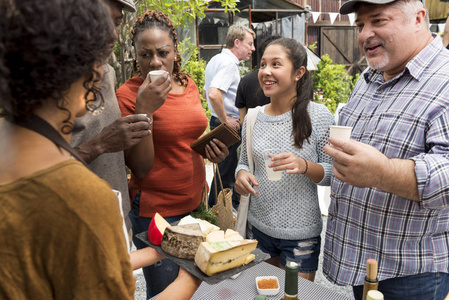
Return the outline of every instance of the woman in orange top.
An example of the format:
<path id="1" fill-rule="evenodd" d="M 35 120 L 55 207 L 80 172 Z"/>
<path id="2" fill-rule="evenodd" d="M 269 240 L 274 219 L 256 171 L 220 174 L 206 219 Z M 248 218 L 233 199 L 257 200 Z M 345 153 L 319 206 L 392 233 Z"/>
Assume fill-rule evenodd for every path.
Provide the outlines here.
<path id="1" fill-rule="evenodd" d="M 156 212 L 162 215 L 169 223 L 177 221 L 197 208 L 201 202 L 203 189 L 206 179 L 203 158 L 190 148 L 190 144 L 201 136 L 206 129 L 208 121 L 203 109 L 198 89 L 194 82 L 185 74 L 180 71 L 181 59 L 177 49 L 177 37 L 175 28 L 170 20 L 165 14 L 154 11 L 147 11 L 136 21 L 132 30 L 132 38 L 141 75 L 130 79 L 118 89 L 117 96 L 123 116 L 133 114 L 140 101 L 148 103 L 152 101 L 151 97 L 144 97 L 138 93 L 141 86 L 158 85 L 170 79 L 172 88 L 163 105 L 155 111 L 148 111 L 147 115 L 153 122 L 152 134 L 154 154 L 154 163 L 148 175 L 141 180 L 137 176 L 139 164 L 129 160 L 137 158 L 126 157 L 127 165 L 133 170 L 129 185 L 130 195 L 133 200 L 130 218 L 133 226 L 134 242 L 138 249 L 146 246 L 134 236 L 136 234 L 148 230 L 149 223 Z M 178 271 L 178 266 L 166 258 L 162 263 L 143 269 L 147 285 L 147 296 L 151 297 L 157 294 L 176 278 Z M 228 154 L 227 146 L 215 139 L 206 149 L 208 159 L 216 163 L 222 161 Z M 151 70 L 164 70 L 168 72 L 152 83 L 147 75 Z"/>

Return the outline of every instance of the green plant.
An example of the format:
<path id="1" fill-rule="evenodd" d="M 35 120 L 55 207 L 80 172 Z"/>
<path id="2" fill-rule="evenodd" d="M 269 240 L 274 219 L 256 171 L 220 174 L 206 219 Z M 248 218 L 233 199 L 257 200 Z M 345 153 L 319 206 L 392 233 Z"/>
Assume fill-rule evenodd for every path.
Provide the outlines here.
<path id="1" fill-rule="evenodd" d="M 252 72 L 249 61 L 245 61 L 245 62 L 239 64 L 239 71 L 240 77 L 243 77 Z"/>
<path id="2" fill-rule="evenodd" d="M 211 113 L 208 107 L 207 100 L 203 96 L 203 92 L 205 81 L 205 72 L 206 62 L 203 60 L 198 60 L 198 50 L 194 44 L 190 42 L 189 37 L 183 41 L 179 43 L 178 49 L 182 56 L 189 57 L 187 61 L 183 61 L 183 68 L 188 75 L 190 76 L 197 86 L 199 90 L 202 104 L 203 108 L 208 119 L 210 119 Z"/>
<path id="3" fill-rule="evenodd" d="M 138 9 L 138 15 L 148 9 L 152 9 L 160 11 L 168 15 L 176 27 L 180 26 L 181 28 L 192 22 L 197 18 L 204 18 L 207 7 L 211 1 L 205 0 L 185 0 L 181 1 L 173 0 L 144 0 Z M 213 0 L 213 2 L 219 2 L 224 9 L 225 13 L 229 11 L 233 14 L 240 11 L 237 8 L 237 0 Z"/>
<path id="4" fill-rule="evenodd" d="M 331 58 L 326 54 L 321 57 L 321 61 L 318 65 L 318 70 L 314 71 L 312 74 L 314 97 L 314 101 L 326 105 L 331 112 L 334 113 L 339 103 L 346 103 L 349 96 L 354 86 L 355 80 L 359 77 L 357 76 L 354 78 L 346 73 L 345 66 L 340 64 L 334 64 Z"/>
<path id="5" fill-rule="evenodd" d="M 218 226 L 218 220 L 217 216 L 213 214 L 210 210 L 206 208 L 206 203 L 207 202 L 203 201 L 202 202 L 198 208 L 190 214 L 193 217 L 199 219 L 205 220 L 214 225 Z"/>

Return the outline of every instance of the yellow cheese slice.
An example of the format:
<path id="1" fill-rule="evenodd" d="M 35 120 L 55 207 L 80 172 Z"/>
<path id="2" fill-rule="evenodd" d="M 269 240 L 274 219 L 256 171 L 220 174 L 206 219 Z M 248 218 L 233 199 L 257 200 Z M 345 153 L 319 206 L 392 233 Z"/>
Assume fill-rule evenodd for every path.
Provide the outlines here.
<path id="1" fill-rule="evenodd" d="M 226 240 L 225 241 L 215 242 L 202 242 L 198 248 L 194 260 L 199 269 L 204 273 L 210 276 L 233 268 L 241 266 L 250 262 L 254 259 L 254 255 L 250 253 L 257 247 L 257 240 L 242 240 L 238 241 Z"/>

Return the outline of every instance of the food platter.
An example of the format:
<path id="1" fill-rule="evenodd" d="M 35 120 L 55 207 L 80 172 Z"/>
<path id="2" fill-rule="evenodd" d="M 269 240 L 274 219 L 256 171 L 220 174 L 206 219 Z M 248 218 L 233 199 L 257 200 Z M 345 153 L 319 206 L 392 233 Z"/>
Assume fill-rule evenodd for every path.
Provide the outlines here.
<path id="1" fill-rule="evenodd" d="M 148 239 L 148 231 L 146 231 L 135 235 L 147 245 L 153 248 L 157 251 L 163 254 L 167 258 L 171 260 L 189 272 L 193 275 L 205 282 L 211 284 L 216 284 L 241 272 L 256 265 L 261 262 L 266 260 L 271 257 L 257 248 L 251 253 L 255 255 L 254 260 L 248 264 L 235 268 L 221 272 L 212 276 L 209 276 L 205 274 L 198 268 L 193 260 L 177 258 L 166 253 L 158 246 L 151 244 Z"/>

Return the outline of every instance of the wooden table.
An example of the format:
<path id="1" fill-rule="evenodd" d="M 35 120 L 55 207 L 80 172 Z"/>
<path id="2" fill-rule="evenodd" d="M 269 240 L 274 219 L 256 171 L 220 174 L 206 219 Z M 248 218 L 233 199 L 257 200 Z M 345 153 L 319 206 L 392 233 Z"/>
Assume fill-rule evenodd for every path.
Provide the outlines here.
<path id="1" fill-rule="evenodd" d="M 278 276 L 280 287 L 280 292 L 274 296 L 267 296 L 269 300 L 281 299 L 284 293 L 285 271 L 265 262 L 259 264 L 242 272 L 236 279 L 228 279 L 213 285 L 203 282 L 191 299 L 216 300 L 252 300 L 258 294 L 257 291 L 255 279 L 258 276 Z M 351 300 L 345 296 L 337 293 L 322 286 L 299 277 L 298 278 L 298 299 L 303 300 Z"/>

